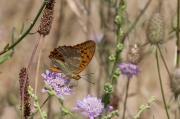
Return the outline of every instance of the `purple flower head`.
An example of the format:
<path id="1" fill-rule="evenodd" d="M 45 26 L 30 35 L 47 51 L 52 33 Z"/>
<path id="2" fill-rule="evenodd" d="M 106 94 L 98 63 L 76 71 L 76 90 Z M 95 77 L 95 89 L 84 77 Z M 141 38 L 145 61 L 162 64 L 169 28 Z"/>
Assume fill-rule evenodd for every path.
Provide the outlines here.
<path id="1" fill-rule="evenodd" d="M 72 90 L 73 86 L 69 86 L 68 84 L 70 83 L 70 79 L 63 74 L 62 73 L 52 72 L 52 73 L 48 70 L 46 70 L 46 74 L 42 73 L 41 75 L 43 75 L 41 76 L 45 78 L 44 83 L 45 81 L 45 84 L 49 85 L 57 94 L 59 97 L 64 98 L 63 95 L 63 94 L 67 95 L 71 95 L 69 94 L 74 92 Z M 41 92 L 48 92 L 48 90 L 44 89 L 43 88 Z"/>
<path id="2" fill-rule="evenodd" d="M 132 75 L 136 75 L 137 76 L 140 71 L 138 66 L 131 63 L 124 63 L 124 62 L 118 65 L 118 66 L 120 69 L 122 74 L 127 76 L 128 78 L 134 76 Z"/>
<path id="3" fill-rule="evenodd" d="M 91 96 L 93 95 L 88 94 L 88 96 L 81 101 L 82 100 L 78 100 L 77 102 L 77 106 L 72 109 L 75 110 L 81 109 L 83 110 L 82 114 L 83 114 L 90 118 L 91 119 L 93 119 L 98 116 L 102 114 L 104 108 L 104 104 L 101 102 L 101 98 L 93 97 Z M 110 110 L 111 108 L 112 110 L 112 106 L 108 106 L 106 111 Z"/>

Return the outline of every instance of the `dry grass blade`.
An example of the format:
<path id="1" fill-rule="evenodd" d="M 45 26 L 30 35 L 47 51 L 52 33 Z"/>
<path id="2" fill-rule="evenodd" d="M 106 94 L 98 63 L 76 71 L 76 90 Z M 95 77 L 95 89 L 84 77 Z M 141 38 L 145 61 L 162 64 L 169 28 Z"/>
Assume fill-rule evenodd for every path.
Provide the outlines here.
<path id="1" fill-rule="evenodd" d="M 74 13 L 77 17 L 77 20 L 83 31 L 86 36 L 87 38 L 88 36 L 87 27 L 86 26 L 82 19 L 82 17 L 79 11 L 75 1 L 71 0 L 66 0 L 66 1 L 70 8 Z"/>

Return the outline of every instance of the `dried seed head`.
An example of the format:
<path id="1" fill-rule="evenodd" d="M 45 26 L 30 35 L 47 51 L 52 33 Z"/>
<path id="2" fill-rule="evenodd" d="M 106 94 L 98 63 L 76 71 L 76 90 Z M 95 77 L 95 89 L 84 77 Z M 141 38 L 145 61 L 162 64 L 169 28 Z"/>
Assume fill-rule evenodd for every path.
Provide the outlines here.
<path id="1" fill-rule="evenodd" d="M 155 13 L 150 20 L 149 25 L 148 23 L 147 34 L 147 40 L 152 44 L 154 44 L 163 43 L 164 37 L 164 22 L 162 17 L 160 13 Z"/>
<path id="2" fill-rule="evenodd" d="M 175 99 L 177 99 L 177 98 L 180 93 L 180 68 L 176 68 L 173 72 L 170 78 L 170 86 L 173 93 L 174 93 Z"/>
<path id="3" fill-rule="evenodd" d="M 53 19 L 53 15 L 54 9 L 55 0 L 48 0 L 48 2 L 47 2 L 44 10 L 43 11 L 43 16 L 41 17 L 41 21 L 39 26 L 37 30 L 38 33 L 44 35 L 44 36 L 49 34 L 51 27 Z"/>
<path id="4" fill-rule="evenodd" d="M 26 119 L 29 115 L 30 117 L 31 112 L 30 107 L 31 103 L 30 105 L 30 95 L 28 93 L 29 80 L 27 76 L 27 78 L 25 86 L 25 88 L 23 89 L 23 84 L 25 79 L 26 72 L 26 68 L 22 68 L 19 74 L 19 78 L 20 88 L 21 102 L 22 100 L 22 89 L 23 91 L 24 89 L 24 116 Z"/>
<path id="5" fill-rule="evenodd" d="M 127 61 L 133 63 L 134 64 L 138 64 L 140 62 L 141 58 L 141 52 L 140 47 L 136 44 L 133 45 L 135 46 L 130 47 L 128 52 L 127 55 Z"/>

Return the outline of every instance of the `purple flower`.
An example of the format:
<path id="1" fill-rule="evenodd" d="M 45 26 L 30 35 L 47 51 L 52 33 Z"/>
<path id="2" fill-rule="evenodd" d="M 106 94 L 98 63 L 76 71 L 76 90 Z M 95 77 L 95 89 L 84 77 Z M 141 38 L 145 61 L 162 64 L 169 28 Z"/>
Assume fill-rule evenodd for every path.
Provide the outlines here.
<path id="1" fill-rule="evenodd" d="M 72 109 L 75 110 L 81 109 L 83 110 L 82 114 L 83 114 L 90 118 L 91 119 L 93 119 L 98 116 L 102 114 L 104 108 L 104 104 L 102 103 L 100 98 L 94 97 L 91 96 L 93 95 L 88 94 L 88 96 L 81 101 L 82 100 L 78 100 L 77 102 L 77 106 Z M 113 108 L 111 107 L 113 106 L 108 106 L 106 111 L 107 111 Z"/>
<path id="2" fill-rule="evenodd" d="M 45 81 L 45 84 L 49 85 L 57 94 L 59 97 L 64 98 L 63 95 L 63 94 L 68 95 L 70 95 L 70 93 L 74 93 L 72 90 L 73 86 L 69 86 L 68 84 L 70 83 L 70 79 L 61 73 L 53 72 L 52 73 L 48 70 L 46 70 L 46 74 L 42 73 L 41 75 L 43 75 L 41 76 L 45 78 L 44 83 Z M 48 90 L 44 89 L 43 88 L 41 92 L 48 92 Z"/>
<path id="3" fill-rule="evenodd" d="M 140 71 L 138 66 L 130 63 L 124 63 L 124 62 L 118 65 L 118 66 L 120 69 L 122 74 L 127 76 L 128 78 L 131 77 L 133 76 L 131 75 L 136 75 L 137 76 Z"/>

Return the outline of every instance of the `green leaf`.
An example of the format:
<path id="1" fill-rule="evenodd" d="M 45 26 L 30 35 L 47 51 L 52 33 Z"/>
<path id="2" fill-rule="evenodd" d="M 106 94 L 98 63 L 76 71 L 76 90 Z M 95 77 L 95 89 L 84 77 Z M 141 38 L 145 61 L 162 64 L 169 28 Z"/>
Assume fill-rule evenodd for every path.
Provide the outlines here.
<path id="1" fill-rule="evenodd" d="M 157 57 L 157 46 L 154 46 L 153 53 L 155 57 L 156 59 Z"/>
<path id="2" fill-rule="evenodd" d="M 23 22 L 21 27 L 20 34 L 21 35 L 22 35 L 24 28 L 24 22 Z"/>
<path id="3" fill-rule="evenodd" d="M 0 59 L 0 64 L 1 64 L 11 57 L 11 54 L 8 54 L 6 55 Z"/>
<path id="4" fill-rule="evenodd" d="M 9 47 L 9 43 L 4 47 L 4 51 L 6 51 Z"/>

